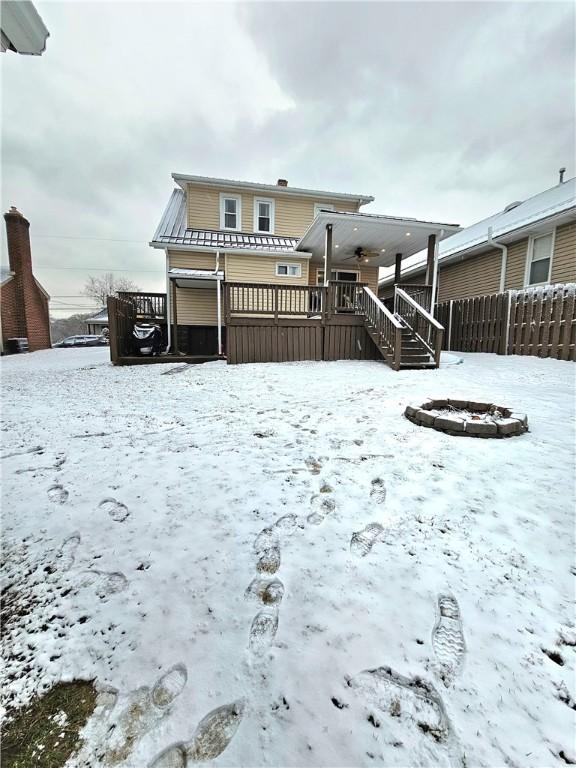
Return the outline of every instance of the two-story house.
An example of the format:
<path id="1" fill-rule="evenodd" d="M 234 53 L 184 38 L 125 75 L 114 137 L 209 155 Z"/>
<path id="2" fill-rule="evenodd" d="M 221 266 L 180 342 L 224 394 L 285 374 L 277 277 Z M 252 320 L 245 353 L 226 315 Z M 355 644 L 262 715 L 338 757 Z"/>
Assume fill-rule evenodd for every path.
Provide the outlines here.
<path id="1" fill-rule="evenodd" d="M 359 305 L 377 299 L 379 268 L 401 261 L 426 246 L 432 255 L 438 241 L 456 231 L 458 226 L 364 213 L 359 210 L 375 198 L 367 195 L 329 192 L 291 187 L 282 178 L 274 185 L 173 173 L 176 185 L 150 245 L 165 252 L 168 329 L 168 345 L 172 351 L 196 356 L 227 352 L 231 362 L 247 359 L 268 359 L 268 355 L 252 357 L 231 353 L 231 327 L 244 325 L 320 328 L 328 323 L 363 326 L 347 342 L 349 349 L 361 347 L 363 355 L 382 339 L 371 325 L 364 330 L 365 313 Z M 291 332 L 282 330 L 282 339 L 290 346 L 289 359 L 326 359 L 324 353 L 298 351 L 287 337 Z M 372 315 L 381 310 L 374 304 Z"/>

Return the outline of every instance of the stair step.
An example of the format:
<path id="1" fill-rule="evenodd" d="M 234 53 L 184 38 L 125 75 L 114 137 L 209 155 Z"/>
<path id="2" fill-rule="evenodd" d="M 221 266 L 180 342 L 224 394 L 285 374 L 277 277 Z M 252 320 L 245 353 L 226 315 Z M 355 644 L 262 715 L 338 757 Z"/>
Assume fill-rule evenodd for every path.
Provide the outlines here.
<path id="1" fill-rule="evenodd" d="M 427 363 L 431 361 L 431 358 L 429 354 L 401 354 L 401 363 Z"/>

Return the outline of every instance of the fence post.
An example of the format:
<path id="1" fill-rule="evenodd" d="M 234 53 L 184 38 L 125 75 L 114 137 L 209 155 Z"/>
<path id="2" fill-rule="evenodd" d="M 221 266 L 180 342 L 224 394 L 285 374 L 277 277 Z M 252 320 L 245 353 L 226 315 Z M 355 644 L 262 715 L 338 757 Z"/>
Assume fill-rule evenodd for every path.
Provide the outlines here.
<path id="1" fill-rule="evenodd" d="M 108 295 L 107 300 L 107 308 L 109 332 L 110 357 L 113 364 L 117 363 L 119 355 L 118 348 L 118 333 L 117 310 L 117 304 L 118 300 L 114 297 Z"/>
<path id="2" fill-rule="evenodd" d="M 509 344 L 510 322 L 512 299 L 513 290 L 508 290 L 505 295 L 503 311 L 502 323 L 500 333 L 499 354 L 504 355 L 509 355 Z"/>
<path id="3" fill-rule="evenodd" d="M 453 300 L 450 300 L 449 307 L 449 315 L 448 330 L 447 351 L 451 351 L 452 326 Z"/>

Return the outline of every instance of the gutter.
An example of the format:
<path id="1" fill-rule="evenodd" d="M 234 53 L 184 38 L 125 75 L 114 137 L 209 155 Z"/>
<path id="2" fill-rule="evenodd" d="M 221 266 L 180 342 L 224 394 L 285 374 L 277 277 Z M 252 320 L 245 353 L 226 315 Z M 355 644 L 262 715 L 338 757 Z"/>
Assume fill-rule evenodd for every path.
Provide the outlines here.
<path id="1" fill-rule="evenodd" d="M 493 232 L 492 227 L 488 227 L 487 244 L 492 246 L 501 250 L 502 254 L 501 268 L 499 289 L 499 293 L 504 293 L 507 264 L 507 260 L 508 250 L 507 246 L 494 240 L 492 234 Z"/>

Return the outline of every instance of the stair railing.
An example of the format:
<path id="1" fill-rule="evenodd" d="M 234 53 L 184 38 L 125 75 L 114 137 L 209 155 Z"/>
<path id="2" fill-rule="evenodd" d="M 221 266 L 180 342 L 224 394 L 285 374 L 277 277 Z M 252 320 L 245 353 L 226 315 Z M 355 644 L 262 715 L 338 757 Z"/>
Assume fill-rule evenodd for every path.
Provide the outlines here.
<path id="1" fill-rule="evenodd" d="M 442 325 L 426 310 L 402 289 L 396 286 L 394 303 L 395 313 L 401 320 L 405 326 L 409 328 L 423 345 L 434 359 L 437 368 L 439 365 L 444 329 Z"/>
<path id="2" fill-rule="evenodd" d="M 402 324 L 384 305 L 368 287 L 364 285 L 363 290 L 357 293 L 357 310 L 363 314 L 367 328 L 383 356 L 393 369 L 399 370 L 401 359 Z"/>

